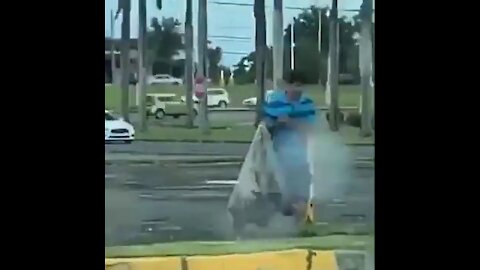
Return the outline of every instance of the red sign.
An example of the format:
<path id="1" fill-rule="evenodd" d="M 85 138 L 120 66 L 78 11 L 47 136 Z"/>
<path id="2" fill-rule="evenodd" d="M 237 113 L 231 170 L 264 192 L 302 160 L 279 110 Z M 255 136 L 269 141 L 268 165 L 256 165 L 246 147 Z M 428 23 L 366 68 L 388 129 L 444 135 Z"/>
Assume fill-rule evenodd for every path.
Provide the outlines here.
<path id="1" fill-rule="evenodd" d="M 205 79 L 202 77 L 197 77 L 195 80 L 195 85 L 194 92 L 196 97 L 200 99 L 200 98 L 204 97 L 206 90 Z"/>

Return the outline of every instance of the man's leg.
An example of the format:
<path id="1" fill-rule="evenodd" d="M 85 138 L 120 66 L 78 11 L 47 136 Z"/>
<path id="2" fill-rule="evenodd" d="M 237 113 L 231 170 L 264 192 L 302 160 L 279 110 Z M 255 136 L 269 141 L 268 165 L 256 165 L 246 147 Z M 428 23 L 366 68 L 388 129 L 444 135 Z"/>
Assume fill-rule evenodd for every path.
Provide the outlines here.
<path id="1" fill-rule="evenodd" d="M 311 175 L 308 166 L 302 166 L 300 167 L 292 168 L 289 171 L 287 181 L 287 188 L 284 203 L 283 214 L 287 216 L 294 216 L 298 219 L 304 219 L 306 211 L 310 193 Z"/>

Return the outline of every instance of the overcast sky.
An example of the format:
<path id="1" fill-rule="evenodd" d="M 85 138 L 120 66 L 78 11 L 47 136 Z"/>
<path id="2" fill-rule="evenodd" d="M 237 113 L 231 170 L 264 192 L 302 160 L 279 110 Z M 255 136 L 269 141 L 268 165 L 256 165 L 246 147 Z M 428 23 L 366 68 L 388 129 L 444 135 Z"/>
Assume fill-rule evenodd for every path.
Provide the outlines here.
<path id="1" fill-rule="evenodd" d="M 249 6 L 241 6 L 221 5 L 213 2 L 248 3 L 253 3 L 253 0 L 207 0 L 208 10 L 208 36 L 234 36 L 251 38 L 250 40 L 240 41 L 234 41 L 209 37 L 214 46 L 219 46 L 226 52 L 240 52 L 246 54 L 254 50 L 254 26 L 253 7 Z M 163 7 L 161 11 L 156 8 L 156 0 L 147 0 L 147 23 L 154 17 L 174 17 L 184 24 L 185 12 L 185 0 L 163 0 Z M 285 7 L 294 7 L 307 8 L 312 5 L 324 7 L 329 6 L 330 0 L 283 0 Z M 116 12 L 118 0 L 105 0 L 105 36 L 111 36 L 110 11 Z M 132 0 L 131 23 L 131 36 L 136 38 L 138 34 L 138 0 Z M 271 30 L 273 0 L 266 0 L 267 38 L 267 43 L 270 47 L 272 38 Z M 356 9 L 360 8 L 361 0 L 339 0 L 339 9 Z M 290 23 L 302 10 L 298 10 L 284 9 L 284 27 Z M 242 56 L 224 53 L 222 61 L 222 64 L 229 66 L 236 64 Z M 193 22 L 194 32 L 196 32 L 197 16 L 197 1 L 193 0 Z M 114 24 L 114 37 L 120 38 L 120 19 Z M 340 11 L 339 15 L 353 16 L 352 12 L 344 12 Z M 196 33 L 194 37 L 196 43 Z"/>

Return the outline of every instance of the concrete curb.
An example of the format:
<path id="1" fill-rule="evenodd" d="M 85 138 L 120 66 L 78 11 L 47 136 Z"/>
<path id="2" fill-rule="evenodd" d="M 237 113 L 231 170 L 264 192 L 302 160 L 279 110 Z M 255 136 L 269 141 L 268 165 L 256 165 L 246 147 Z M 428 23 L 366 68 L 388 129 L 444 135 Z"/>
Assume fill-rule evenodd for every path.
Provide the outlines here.
<path id="1" fill-rule="evenodd" d="M 216 255 L 204 256 L 200 255 L 196 256 L 186 256 L 137 258 L 105 259 L 105 270 L 127 270 L 131 269 L 144 270 L 150 269 L 177 270 L 215 270 L 226 269 L 225 266 L 233 270 L 247 270 L 270 269 L 280 270 L 303 269 L 344 270 L 350 270 L 355 269 L 362 270 L 366 270 L 366 258 L 365 252 L 357 251 L 327 250 L 292 249 L 294 250 L 275 251 L 244 254 Z"/>
<path id="2" fill-rule="evenodd" d="M 185 270 L 221 270 L 226 269 L 225 266 L 232 270 L 247 270 L 270 269 L 280 270 L 303 269 L 312 269 L 337 270 L 338 268 L 334 251 L 316 251 L 296 249 L 292 250 L 243 254 L 220 255 L 214 256 L 187 256 L 165 257 L 139 258 L 111 259 L 105 259 L 105 270 L 125 270 L 130 269 L 145 270 L 149 269 L 176 270 L 180 269 Z"/>

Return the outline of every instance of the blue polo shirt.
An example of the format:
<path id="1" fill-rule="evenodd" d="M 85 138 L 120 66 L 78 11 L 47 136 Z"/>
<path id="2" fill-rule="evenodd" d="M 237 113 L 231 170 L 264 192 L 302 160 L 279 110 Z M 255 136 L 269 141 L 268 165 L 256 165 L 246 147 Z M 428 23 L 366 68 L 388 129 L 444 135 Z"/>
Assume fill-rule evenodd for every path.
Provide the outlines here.
<path id="1" fill-rule="evenodd" d="M 284 166 L 288 167 L 293 166 L 295 167 L 308 165 L 307 158 L 307 147 L 305 134 L 289 127 L 284 126 L 277 122 L 278 117 L 287 116 L 292 120 L 306 124 L 313 124 L 315 121 L 315 115 L 316 113 L 315 106 L 312 100 L 304 95 L 297 101 L 293 102 L 288 100 L 285 91 L 281 90 L 276 90 L 269 95 L 263 107 L 264 117 L 264 121 L 272 134 L 274 147 L 277 153 L 279 160 Z"/>

